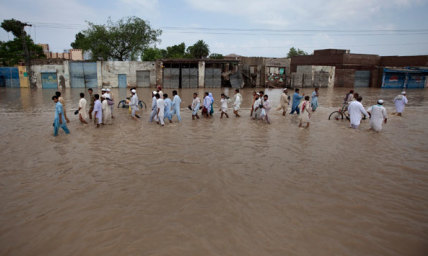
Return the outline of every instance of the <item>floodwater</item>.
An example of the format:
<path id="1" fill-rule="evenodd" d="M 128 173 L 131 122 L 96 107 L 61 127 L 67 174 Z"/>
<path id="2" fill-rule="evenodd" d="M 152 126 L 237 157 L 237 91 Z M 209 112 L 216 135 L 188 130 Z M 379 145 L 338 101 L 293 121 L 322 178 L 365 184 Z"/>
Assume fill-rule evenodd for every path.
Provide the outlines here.
<path id="1" fill-rule="evenodd" d="M 428 90 L 408 90 L 409 104 L 402 118 L 391 115 L 381 134 L 368 131 L 368 121 L 363 121 L 359 130 L 350 130 L 346 121 L 327 121 L 329 113 L 339 108 L 347 89 L 320 89 L 319 110 L 313 115 L 310 129 L 298 128 L 298 118 L 287 115 L 284 119 L 279 112 L 271 111 L 272 125 L 250 120 L 249 109 L 252 90 L 242 90 L 244 100 L 240 118 L 219 119 L 219 89 L 212 89 L 217 105 L 214 119 L 191 121 L 191 112 L 185 108 L 191 103 L 192 89 L 181 90 L 183 123 L 168 124 L 164 127 L 148 123 L 149 111 L 142 111 L 140 121 L 132 121 L 126 109 L 115 109 L 114 124 L 97 129 L 92 125 L 81 125 L 73 112 L 77 107 L 80 89 L 69 89 L 62 91 L 67 103 L 71 134 L 66 136 L 62 130 L 58 137 L 52 137 L 52 122 L 54 117 L 53 90 L 0 89 L 0 255 L 242 255 L 248 256 L 273 255 L 428 255 Z M 399 90 L 359 89 L 365 107 L 382 98 L 389 113 L 393 111 L 392 100 Z M 138 89 L 138 95 L 150 105 L 150 89 Z M 274 106 L 278 103 L 281 90 L 268 90 Z M 127 90 L 112 90 L 117 99 L 126 97 Z M 306 94 L 312 93 L 310 89 L 303 89 Z"/>

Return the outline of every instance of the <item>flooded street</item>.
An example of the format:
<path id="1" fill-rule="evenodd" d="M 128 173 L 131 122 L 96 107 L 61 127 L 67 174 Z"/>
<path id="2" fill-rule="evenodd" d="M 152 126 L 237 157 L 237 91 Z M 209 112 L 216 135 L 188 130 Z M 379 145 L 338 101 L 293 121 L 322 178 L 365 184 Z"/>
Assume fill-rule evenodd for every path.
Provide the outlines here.
<path id="1" fill-rule="evenodd" d="M 62 92 L 66 100 L 71 134 L 66 136 L 62 130 L 58 137 L 53 137 L 54 102 L 50 99 L 56 90 L 0 89 L 0 255 L 243 255 L 247 256 L 274 255 L 393 255 L 422 256 L 428 253 L 428 90 L 408 90 L 409 103 L 402 118 L 391 115 L 394 110 L 392 100 L 401 91 L 363 88 L 355 90 L 362 95 L 365 108 L 374 104 L 379 97 L 384 100 L 390 118 L 381 133 L 370 132 L 368 121 L 363 121 L 359 130 L 350 130 L 348 121 L 327 121 L 329 113 L 339 108 L 348 89 L 320 89 L 319 110 L 313 114 L 310 129 L 298 128 L 298 116 L 282 116 L 278 111 L 271 110 L 272 125 L 249 120 L 252 89 L 242 90 L 243 102 L 240 118 L 232 117 L 232 109 L 227 110 L 231 118 L 220 119 L 220 93 L 224 90 L 231 96 L 233 89 L 209 89 L 215 97 L 215 118 L 191 121 L 191 113 L 186 107 L 191 103 L 192 89 L 180 90 L 183 123 L 166 124 L 165 128 L 149 122 L 149 110 L 140 111 L 141 120 L 132 121 L 127 109 L 115 109 L 113 124 L 96 129 L 93 125 L 82 125 L 73 113 L 78 104 L 80 89 L 67 89 Z M 281 89 L 266 91 L 274 106 L 278 106 Z M 138 96 L 149 106 L 151 89 L 137 89 Z M 113 89 L 114 99 L 124 99 L 129 91 L 125 89 Z M 302 89 L 309 96 L 313 89 Z"/>

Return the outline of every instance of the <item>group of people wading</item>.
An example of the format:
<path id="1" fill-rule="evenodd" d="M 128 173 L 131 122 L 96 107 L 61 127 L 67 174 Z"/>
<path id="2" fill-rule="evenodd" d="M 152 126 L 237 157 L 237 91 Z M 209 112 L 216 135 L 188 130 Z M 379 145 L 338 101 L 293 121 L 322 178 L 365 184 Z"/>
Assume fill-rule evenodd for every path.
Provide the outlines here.
<path id="1" fill-rule="evenodd" d="M 358 129 L 363 115 L 366 118 L 370 117 L 370 121 L 369 124 L 371 129 L 378 132 L 382 130 L 383 123 L 387 124 L 387 112 L 384 106 L 383 107 L 384 101 L 381 99 L 377 100 L 377 104 L 370 106 L 367 110 L 363 107 L 362 100 L 362 96 L 350 89 L 350 92 L 345 96 L 344 100 L 344 104 L 346 104 L 349 115 L 350 121 L 350 128 Z M 400 95 L 396 96 L 393 101 L 395 106 L 396 110 L 393 114 L 394 115 L 402 116 L 405 106 L 408 102 L 405 90 Z"/>
<path id="2" fill-rule="evenodd" d="M 87 103 L 84 92 L 80 93 L 80 98 L 78 108 L 74 114 L 79 114 L 79 119 L 81 123 L 88 124 L 87 119 L 93 120 L 96 127 L 113 123 L 113 113 L 114 99 L 110 89 L 101 89 L 101 95 L 93 93 L 93 88 L 88 89 L 89 99 L 89 109 L 87 112 Z M 345 97 L 344 101 L 350 117 L 350 127 L 356 129 L 359 127 L 362 116 L 370 117 L 370 128 L 376 131 L 382 131 L 382 123 L 387 123 L 387 116 L 386 109 L 383 107 L 384 101 L 379 99 L 376 104 L 365 110 L 362 104 L 362 97 L 357 93 L 352 90 Z M 295 113 L 299 116 L 299 127 L 309 127 L 312 113 L 318 108 L 319 89 L 315 88 L 310 97 L 300 93 L 300 91 L 297 87 L 291 98 L 288 94 L 288 89 L 284 88 L 280 97 L 280 103 L 276 110 L 281 111 L 283 116 L 286 116 L 288 108 L 291 102 L 291 116 Z M 176 90 L 172 92 L 172 101 L 167 94 L 162 92 L 162 88 L 159 85 L 156 90 L 152 92 L 152 101 L 149 122 L 155 122 L 164 127 L 166 119 L 172 124 L 175 115 L 178 122 L 182 122 L 180 113 L 181 105 L 181 99 Z M 258 92 L 254 91 L 253 95 L 250 115 L 253 120 L 262 120 L 269 124 L 272 122 L 269 116 L 272 105 L 267 94 L 262 91 Z M 201 112 L 203 118 L 212 118 L 214 114 L 214 99 L 213 94 L 209 92 L 205 92 L 202 101 L 196 92 L 193 95 L 192 105 L 187 106 L 192 114 L 192 120 L 200 119 L 199 112 Z M 58 135 L 58 129 L 62 128 L 67 135 L 70 132 L 66 124 L 70 122 L 66 111 L 65 101 L 60 92 L 56 92 L 52 99 L 55 103 L 54 137 Z M 223 93 L 220 96 L 220 118 L 224 117 L 229 118 L 228 112 L 229 104 L 233 104 L 233 112 L 236 117 L 241 117 L 239 113 L 243 98 L 238 89 L 236 89 L 232 98 L 230 98 Z M 126 102 L 129 106 L 129 110 L 132 119 L 137 120 L 141 117 L 136 113 L 139 111 L 139 99 L 137 93 L 136 88 L 130 88 L 130 96 Z M 401 116 L 405 106 L 408 102 L 406 95 L 404 91 L 394 99 L 397 115 Z"/>

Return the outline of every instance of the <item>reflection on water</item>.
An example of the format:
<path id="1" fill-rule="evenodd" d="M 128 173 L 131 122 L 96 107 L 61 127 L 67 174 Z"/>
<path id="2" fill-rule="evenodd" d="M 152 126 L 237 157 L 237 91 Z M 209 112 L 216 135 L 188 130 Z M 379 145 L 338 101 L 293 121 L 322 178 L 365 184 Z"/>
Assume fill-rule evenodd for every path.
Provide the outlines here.
<path id="1" fill-rule="evenodd" d="M 242 118 L 219 119 L 220 89 L 212 89 L 216 104 L 215 119 L 192 121 L 186 106 L 190 104 L 193 90 L 181 90 L 183 123 L 167 124 L 164 128 L 148 123 L 149 111 L 141 113 L 142 119 L 137 122 L 131 120 L 126 109 L 115 109 L 114 124 L 97 129 L 90 125 L 82 125 L 71 111 L 77 108 L 80 89 L 69 89 L 62 91 L 67 103 L 71 134 L 67 137 L 62 131 L 57 138 L 52 137 L 53 104 L 51 98 L 55 90 L 0 89 L 0 255 L 428 255 L 428 220 L 427 127 L 428 93 L 425 89 L 408 91 L 409 104 L 402 118 L 391 115 L 381 134 L 368 131 L 368 121 L 363 121 L 359 130 L 350 130 L 347 122 L 327 121 L 328 114 L 340 106 L 347 89 L 320 89 L 319 109 L 313 116 L 310 129 L 299 129 L 297 117 L 282 117 L 279 112 L 271 111 L 272 125 L 249 120 L 252 89 L 243 90 Z M 392 99 L 401 92 L 395 90 L 359 89 L 365 107 L 374 104 L 378 98 L 382 98 L 389 113 L 393 111 Z M 150 106 L 150 89 L 138 89 L 138 95 Z M 278 104 L 281 90 L 267 90 L 274 106 Z M 113 89 L 116 100 L 125 98 L 129 92 L 125 89 Z M 230 97 L 233 89 L 224 89 Z M 311 89 L 302 89 L 308 95 Z M 205 91 L 197 88 L 200 95 Z"/>

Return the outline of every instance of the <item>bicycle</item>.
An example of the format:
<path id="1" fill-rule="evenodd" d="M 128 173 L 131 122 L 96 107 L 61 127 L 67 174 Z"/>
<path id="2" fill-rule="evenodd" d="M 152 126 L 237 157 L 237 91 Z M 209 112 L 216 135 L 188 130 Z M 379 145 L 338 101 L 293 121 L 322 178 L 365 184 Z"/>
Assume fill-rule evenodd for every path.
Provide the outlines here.
<path id="1" fill-rule="evenodd" d="M 342 105 L 341 109 L 337 110 L 339 111 L 334 111 L 329 115 L 328 120 L 334 119 L 335 120 L 343 120 L 345 116 L 347 120 L 350 120 L 349 114 L 347 108 L 348 110 L 348 103 L 347 105 L 346 103 Z"/>
<path id="2" fill-rule="evenodd" d="M 129 108 L 129 106 L 126 102 L 126 100 L 123 100 L 119 101 L 117 108 L 123 107 L 121 108 Z M 138 104 L 139 106 L 142 110 L 147 108 L 146 103 L 143 101 L 141 100 L 140 99 Z M 129 100 L 129 98 L 126 99 Z"/>

